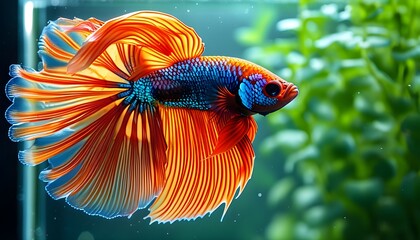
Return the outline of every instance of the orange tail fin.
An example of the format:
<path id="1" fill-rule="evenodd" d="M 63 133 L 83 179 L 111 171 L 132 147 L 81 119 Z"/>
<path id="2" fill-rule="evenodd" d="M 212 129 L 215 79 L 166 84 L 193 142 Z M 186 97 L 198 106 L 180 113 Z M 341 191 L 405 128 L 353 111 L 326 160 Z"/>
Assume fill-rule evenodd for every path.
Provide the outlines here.
<path id="1" fill-rule="evenodd" d="M 12 78 L 7 85 L 6 90 L 8 97 L 14 102 L 5 114 L 12 126 L 9 132 L 10 138 L 15 141 L 34 140 L 32 146 L 19 152 L 19 158 L 24 164 L 35 165 L 48 160 L 50 167 L 41 173 L 40 178 L 48 182 L 46 189 L 53 198 L 66 198 L 67 202 L 76 208 L 82 209 L 90 214 L 103 216 L 108 218 L 131 215 L 139 208 L 143 208 L 160 193 L 165 181 L 166 145 L 157 110 L 152 103 L 146 103 L 148 107 L 142 111 L 125 104 L 122 97 L 130 87 L 130 80 L 135 71 L 135 67 L 140 61 L 133 56 L 139 55 L 141 48 L 136 46 L 118 43 L 108 47 L 84 70 L 71 74 L 67 74 L 67 66 L 69 62 L 80 49 L 87 37 L 105 24 L 97 19 L 81 20 L 60 19 L 51 23 L 45 28 L 41 37 L 39 53 L 43 63 L 43 69 L 39 72 L 13 65 L 10 72 Z"/>

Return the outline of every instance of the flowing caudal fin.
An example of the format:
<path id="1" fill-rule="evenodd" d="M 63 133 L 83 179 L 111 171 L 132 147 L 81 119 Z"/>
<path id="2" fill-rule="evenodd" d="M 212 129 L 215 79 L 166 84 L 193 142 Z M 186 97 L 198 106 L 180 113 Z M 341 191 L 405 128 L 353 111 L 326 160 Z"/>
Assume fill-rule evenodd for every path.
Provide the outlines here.
<path id="1" fill-rule="evenodd" d="M 156 116 L 156 111 L 152 105 L 142 112 L 125 104 L 122 97 L 131 85 L 128 80 L 133 72 L 131 67 L 133 58 L 129 55 L 139 53 L 139 48 L 117 44 L 111 46 L 105 51 L 85 70 L 71 75 L 67 74 L 67 64 L 80 48 L 87 36 L 104 24 L 97 19 L 81 20 L 60 19 L 51 23 L 45 28 L 41 37 L 39 53 L 43 63 L 43 70 L 39 72 L 13 65 L 10 71 L 12 78 L 6 88 L 7 96 L 14 102 L 5 114 L 12 126 L 9 132 L 10 138 L 15 141 L 33 140 L 33 145 L 19 152 L 19 159 L 26 164 L 35 165 L 48 160 L 50 167 L 41 173 L 40 178 L 48 183 L 46 189 L 54 199 L 65 198 L 69 204 L 90 214 L 99 215 L 110 218 L 117 216 L 129 216 L 139 208 L 145 207 L 162 189 L 164 182 L 164 167 L 166 160 L 165 154 L 166 146 L 160 121 Z"/>
<path id="2" fill-rule="evenodd" d="M 212 112 L 208 111 L 191 110 L 172 108 L 161 108 L 160 112 L 164 129 L 164 135 L 169 147 L 167 151 L 168 164 L 166 170 L 166 183 L 161 193 L 150 208 L 150 218 L 152 222 L 171 222 L 182 219 L 190 220 L 211 213 L 223 203 L 225 204 L 224 212 L 225 214 L 238 188 L 240 195 L 251 175 L 253 166 L 254 154 L 251 142 L 256 130 L 254 121 L 252 117 L 244 117 L 248 127 L 249 132 L 228 149 L 215 155 L 211 155 L 217 144 L 220 132 L 226 124 L 226 120 L 214 121 Z"/>
<path id="3" fill-rule="evenodd" d="M 167 15 L 153 12 L 137 12 L 104 23 L 95 19 L 84 20 L 78 19 L 60 19 L 49 24 L 42 33 L 39 53 L 43 63 L 43 69 L 39 72 L 13 65 L 10 72 L 12 78 L 6 86 L 7 97 L 13 101 L 6 114 L 7 119 L 12 125 L 9 132 L 10 138 L 15 141 L 33 140 L 33 145 L 19 152 L 19 159 L 26 164 L 35 165 L 48 160 L 50 167 L 41 173 L 40 178 L 48 183 L 46 189 L 54 199 L 65 198 L 69 204 L 90 214 L 111 218 L 118 216 L 129 216 L 139 208 L 143 208 L 160 193 L 165 183 L 166 145 L 158 106 L 151 100 L 147 102 L 130 101 L 127 97 L 132 93 L 132 82 L 150 71 L 169 65 L 174 61 L 199 56 L 204 48 L 201 41 L 192 29 L 185 26 L 178 20 Z M 186 53 L 184 47 L 191 52 Z"/>

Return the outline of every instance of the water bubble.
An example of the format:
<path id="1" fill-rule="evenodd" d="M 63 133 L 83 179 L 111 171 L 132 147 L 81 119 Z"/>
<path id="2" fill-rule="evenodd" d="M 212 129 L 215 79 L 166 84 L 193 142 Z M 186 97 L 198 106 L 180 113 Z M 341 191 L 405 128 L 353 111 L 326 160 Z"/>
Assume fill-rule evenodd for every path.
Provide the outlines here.
<path id="1" fill-rule="evenodd" d="M 262 197 L 262 193 L 258 193 L 258 197 Z"/>
<path id="2" fill-rule="evenodd" d="M 190 11 L 190 9 L 185 10 L 187 11 L 188 14 Z"/>

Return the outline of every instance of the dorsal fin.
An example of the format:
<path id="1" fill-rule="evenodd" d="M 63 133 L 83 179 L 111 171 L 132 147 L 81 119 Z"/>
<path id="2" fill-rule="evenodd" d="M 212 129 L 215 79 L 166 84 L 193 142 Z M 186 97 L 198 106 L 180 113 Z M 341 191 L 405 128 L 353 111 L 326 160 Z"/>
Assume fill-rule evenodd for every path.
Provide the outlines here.
<path id="1" fill-rule="evenodd" d="M 129 44 L 141 48 L 140 56 L 133 67 L 136 71 L 133 75 L 137 78 L 141 77 L 155 70 L 164 68 L 169 66 L 176 62 L 200 56 L 204 50 L 204 45 L 201 39 L 193 29 L 189 27 L 173 16 L 162 13 L 150 11 L 142 11 L 128 14 L 109 20 L 99 29 L 90 35 L 68 65 L 67 72 L 72 73 L 80 71 L 86 68 L 111 45 L 117 43 Z"/>

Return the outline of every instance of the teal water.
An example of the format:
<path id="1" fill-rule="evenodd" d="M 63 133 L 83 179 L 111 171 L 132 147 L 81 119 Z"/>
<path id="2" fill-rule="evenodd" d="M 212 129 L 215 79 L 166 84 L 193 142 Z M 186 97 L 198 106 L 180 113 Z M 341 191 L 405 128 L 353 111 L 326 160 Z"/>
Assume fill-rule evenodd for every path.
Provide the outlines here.
<path id="1" fill-rule="evenodd" d="M 34 1 L 33 32 L 25 36 L 24 17 L 22 13 L 21 62 L 35 68 L 38 62 L 35 43 L 46 21 L 61 17 L 96 18 L 106 20 L 132 11 L 153 10 L 172 14 L 196 30 L 206 45 L 205 55 L 220 55 L 244 58 L 255 62 L 271 70 L 299 87 L 300 95 L 295 101 L 284 109 L 265 117 L 256 117 L 259 128 L 254 144 L 256 155 L 253 175 L 241 196 L 233 201 L 222 222 L 222 207 L 201 219 L 164 224 L 150 224 L 145 218 L 148 210 L 139 210 L 130 218 L 105 219 L 88 215 L 72 208 L 62 200 L 54 201 L 43 191 L 44 184 L 36 176 L 46 165 L 35 168 L 21 167 L 20 198 L 22 203 L 21 230 L 25 239 L 75 239 L 82 240 L 105 239 L 253 239 L 420 239 L 420 96 L 420 39 L 420 4 L 415 1 L 339 1 L 333 3 L 322 1 L 234 1 L 86 1 Z M 25 1 L 20 4 L 23 13 Z"/>
<path id="2" fill-rule="evenodd" d="M 186 239 L 240 239 L 253 238 L 265 235 L 266 227 L 271 220 L 263 213 L 271 211 L 266 206 L 268 187 L 263 181 L 253 181 L 259 178 L 264 178 L 264 171 L 257 160 L 254 168 L 260 168 L 254 172 L 253 178 L 248 184 L 247 189 L 239 199 L 234 200 L 222 222 L 223 205 L 209 216 L 189 222 L 182 221 L 171 224 L 156 224 L 149 225 L 149 220 L 142 219 L 147 215 L 148 210 L 139 210 L 130 218 L 104 219 L 100 217 L 88 215 L 67 205 L 64 200 L 53 201 L 43 189 L 44 183 L 38 180 L 37 175 L 46 165 L 31 169 L 24 167 L 23 175 L 28 175 L 28 193 L 34 192 L 34 197 L 23 200 L 27 211 L 34 211 L 35 215 L 24 216 L 23 223 L 24 236 L 39 239 Z M 174 15 L 188 25 L 194 28 L 206 44 L 205 55 L 217 55 L 237 57 L 243 57 L 247 47 L 237 41 L 237 36 L 242 27 L 254 25 L 254 18 L 261 15 L 266 10 L 272 8 L 279 8 L 278 4 L 268 3 L 261 4 L 249 2 L 226 3 L 216 2 L 182 2 L 169 2 L 163 1 L 155 3 L 145 1 L 140 3 L 135 3 L 128 1 L 115 2 L 111 1 L 90 1 L 61 5 L 60 1 L 51 1 L 47 6 L 35 1 L 33 33 L 30 37 L 31 45 L 35 42 L 48 20 L 53 20 L 59 17 L 71 18 L 76 17 L 84 19 L 91 17 L 106 20 L 132 11 L 147 10 L 161 11 Z M 36 46 L 31 46 L 32 53 L 27 52 L 23 54 L 36 66 L 38 60 L 35 53 Z M 291 10 L 288 16 L 296 10 L 296 5 L 284 5 Z M 261 123 L 264 124 L 265 120 L 261 118 Z M 281 178 L 279 174 L 274 178 Z M 264 131 L 263 125 L 260 131 Z"/>

